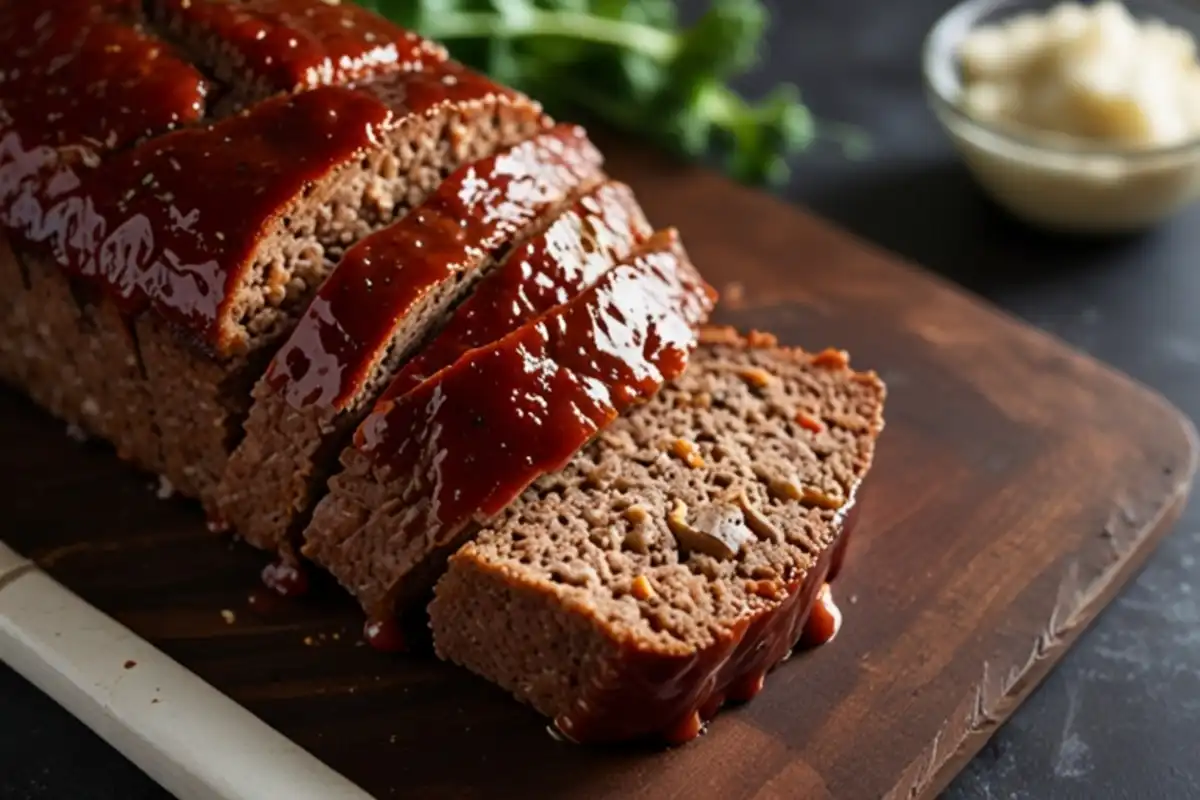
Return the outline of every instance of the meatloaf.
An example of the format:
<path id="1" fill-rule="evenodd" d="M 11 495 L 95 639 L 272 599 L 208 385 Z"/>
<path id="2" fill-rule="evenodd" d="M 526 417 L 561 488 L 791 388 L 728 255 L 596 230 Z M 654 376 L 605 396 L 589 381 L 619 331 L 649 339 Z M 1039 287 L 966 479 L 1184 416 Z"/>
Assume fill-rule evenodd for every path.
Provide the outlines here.
<path id="1" fill-rule="evenodd" d="M 397 605 L 421 596 L 437 576 L 442 560 L 471 533 L 473 524 L 500 511 L 534 479 L 566 462 L 579 447 L 628 407 L 647 398 L 684 369 L 695 342 L 695 327 L 706 319 L 716 296 L 693 269 L 673 229 L 656 234 L 633 257 L 607 272 L 587 290 L 489 346 L 473 350 L 401 397 L 381 401 L 356 431 L 354 444 L 342 454 L 343 471 L 334 477 L 304 536 L 304 554 L 332 573 L 356 597 L 373 620 L 389 619 Z"/>
<path id="2" fill-rule="evenodd" d="M 779 347 L 761 334 L 744 341 L 727 330 L 708 330 L 687 371 L 651 400 L 613 423 L 557 473 L 545 476 L 452 556 L 429 611 L 437 653 L 495 682 L 549 717 L 567 737 L 581 741 L 611 741 L 658 735 L 686 739 L 727 700 L 746 700 L 760 688 L 765 672 L 788 655 L 802 633 L 812 603 L 845 539 L 844 529 L 883 424 L 884 387 L 874 374 L 852 372 L 842 352 L 811 353 Z"/>
<path id="3" fill-rule="evenodd" d="M 352 246 L 320 291 L 253 391 L 255 402 L 245 427 L 246 435 L 230 459 L 217 498 L 216 515 L 253 545 L 281 552 L 290 559 L 290 537 L 306 524 L 311 503 L 352 431 L 413 349 L 444 323 L 453 305 L 518 241 L 536 232 L 557 209 L 602 180 L 601 157 L 580 127 L 564 124 L 495 155 L 461 167 L 410 215 Z"/>
<path id="4" fill-rule="evenodd" d="M 314 0 L 0 0 L 0 376 L 67 421 L 112 442 L 120 456 L 160 475 L 258 545 L 283 551 L 295 576 L 295 545 L 355 594 L 376 630 L 438 588 L 429 613 L 438 653 L 506 687 L 580 742 L 693 735 L 726 699 L 747 699 L 795 643 L 841 559 L 851 512 L 882 424 L 883 387 L 873 375 L 852 372 L 840 351 L 811 354 L 704 326 L 715 299 L 671 229 L 654 234 L 628 187 L 605 179 L 600 156 L 578 127 L 553 125 L 535 102 L 449 60 L 445 50 L 346 1 Z"/>
<path id="5" fill-rule="evenodd" d="M 420 51 L 420 69 L 397 69 L 356 87 L 325 86 L 264 101 L 235 116 L 154 137 L 129 149 L 45 168 L 44 145 L 20 134 L 37 127 L 15 118 L 4 136 L 15 172 L 22 172 L 17 197 L 2 209 L 17 262 L 52 285 L 9 301 L 11 332 L 4 371 L 39 397 L 54 399 L 52 409 L 129 449 L 118 432 L 92 423 L 99 416 L 152 422 L 150 434 L 161 448 L 139 447 L 181 490 L 208 497 L 214 489 L 249 405 L 249 391 L 277 345 L 346 247 L 418 204 L 452 169 L 521 141 L 546 123 L 536 104 L 452 63 Z M 102 347 L 92 330 L 102 329 L 115 352 L 100 349 L 97 360 L 127 369 L 133 389 L 109 396 L 116 379 L 96 384 L 75 365 L 76 354 Z M 115 305 L 94 314 L 92 305 Z M 46 111 L 33 105 L 27 116 Z"/>

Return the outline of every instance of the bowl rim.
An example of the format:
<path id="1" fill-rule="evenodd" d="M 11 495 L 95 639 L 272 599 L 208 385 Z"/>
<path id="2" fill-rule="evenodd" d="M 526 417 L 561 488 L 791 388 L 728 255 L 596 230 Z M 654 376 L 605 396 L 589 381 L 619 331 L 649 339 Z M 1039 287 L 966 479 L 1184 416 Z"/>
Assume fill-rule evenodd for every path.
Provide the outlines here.
<path id="1" fill-rule="evenodd" d="M 1124 146 L 1078 138 L 1050 136 L 987 122 L 970 115 L 956 101 L 953 91 L 957 84 L 955 48 L 964 35 L 976 27 L 980 18 L 989 12 L 1031 0 L 962 0 L 940 16 L 924 39 L 921 50 L 923 86 L 938 110 L 951 115 L 958 121 L 1008 144 L 1050 156 L 1115 158 L 1131 162 L 1155 161 L 1168 158 L 1193 155 L 1200 150 L 1200 132 L 1184 142 L 1154 147 Z M 1191 18 L 1192 24 L 1185 25 L 1173 20 L 1164 20 L 1176 27 L 1182 27 L 1200 43 L 1200 12 L 1171 0 L 1120 0 L 1136 16 L 1147 9 L 1171 7 L 1171 14 Z M 1037 0 L 1044 3 L 1047 11 L 1059 4 L 1062 0 Z"/>

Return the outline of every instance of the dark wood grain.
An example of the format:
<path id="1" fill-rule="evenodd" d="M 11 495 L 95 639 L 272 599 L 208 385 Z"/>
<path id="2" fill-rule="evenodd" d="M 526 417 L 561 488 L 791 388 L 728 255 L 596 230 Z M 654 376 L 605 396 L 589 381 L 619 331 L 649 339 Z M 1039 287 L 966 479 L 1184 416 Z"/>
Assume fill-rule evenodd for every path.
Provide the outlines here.
<path id="1" fill-rule="evenodd" d="M 723 321 L 775 331 L 786 343 L 850 348 L 856 365 L 878 369 L 891 387 L 887 430 L 865 494 L 860 527 L 838 591 L 848 623 L 834 644 L 794 659 L 775 672 L 754 704 L 722 714 L 704 739 L 672 752 L 578 748 L 551 740 L 539 718 L 482 682 L 425 656 L 382 656 L 361 645 L 358 616 L 349 601 L 328 586 L 300 603 L 271 602 L 255 588 L 261 556 L 208 534 L 195 507 L 155 499 L 153 480 L 120 466 L 104 446 L 75 444 L 49 419 L 11 392 L 0 394 L 3 537 L 73 589 L 138 632 L 371 792 L 381 796 L 551 796 L 656 798 L 685 793 L 726 798 L 927 797 L 938 791 L 1030 690 L 1143 560 L 1180 511 L 1196 461 L 1193 427 L 1155 394 L 916 269 L 897 263 L 791 208 L 708 175 L 631 156 L 615 164 L 616 175 L 632 177 L 654 222 L 679 226 L 699 267 L 726 294 Z"/>

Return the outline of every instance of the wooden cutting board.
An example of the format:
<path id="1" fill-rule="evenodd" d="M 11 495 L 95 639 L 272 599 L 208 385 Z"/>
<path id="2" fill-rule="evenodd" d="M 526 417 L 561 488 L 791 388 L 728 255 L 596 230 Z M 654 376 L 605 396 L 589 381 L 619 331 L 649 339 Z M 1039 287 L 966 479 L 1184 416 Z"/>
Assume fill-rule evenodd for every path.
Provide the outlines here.
<path id="1" fill-rule="evenodd" d="M 347 600 L 329 587 L 295 603 L 277 601 L 255 588 L 262 556 L 208 533 L 196 507 L 155 498 L 155 481 L 121 466 L 102 445 L 77 445 L 52 421 L 12 392 L 0 392 L 0 459 L 5 539 L 65 584 L 185 665 L 341 773 L 377 796 L 662 798 L 675 796 L 836 798 L 930 797 L 940 790 L 1027 694 L 1145 558 L 1181 511 L 1195 466 L 1196 440 L 1192 426 L 1159 396 L 930 276 L 873 250 L 790 207 L 712 176 L 630 155 L 613 166 L 616 175 L 631 177 L 654 221 L 679 226 L 699 267 L 725 294 L 721 320 L 775 332 L 787 343 L 848 348 L 857 367 L 877 369 L 891 386 L 888 421 L 847 568 L 836 590 L 847 620 L 835 643 L 782 665 L 753 704 L 722 714 L 703 739 L 671 752 L 581 748 L 552 740 L 541 719 L 483 682 L 428 657 L 379 655 L 360 643 L 360 616 Z"/>

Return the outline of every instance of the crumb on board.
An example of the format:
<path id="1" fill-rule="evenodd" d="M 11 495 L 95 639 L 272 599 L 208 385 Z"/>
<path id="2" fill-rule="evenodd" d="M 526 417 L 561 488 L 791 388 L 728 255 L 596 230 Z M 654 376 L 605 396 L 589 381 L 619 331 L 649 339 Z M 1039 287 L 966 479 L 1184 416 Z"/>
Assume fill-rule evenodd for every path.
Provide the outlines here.
<path id="1" fill-rule="evenodd" d="M 236 621 L 236 615 L 234 611 L 230 609 L 222 609 L 220 613 L 224 621 L 228 625 L 233 625 Z"/>
<path id="2" fill-rule="evenodd" d="M 131 659 L 124 662 L 124 669 L 128 670 L 133 668 L 137 666 L 137 662 Z"/>
<path id="3" fill-rule="evenodd" d="M 156 490 L 156 495 L 159 500 L 167 500 L 174 496 L 176 490 L 172 482 L 166 476 L 160 475 L 158 479 L 158 484 Z"/>

